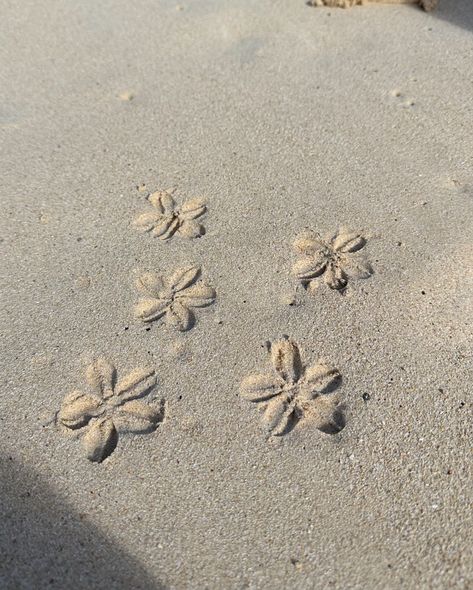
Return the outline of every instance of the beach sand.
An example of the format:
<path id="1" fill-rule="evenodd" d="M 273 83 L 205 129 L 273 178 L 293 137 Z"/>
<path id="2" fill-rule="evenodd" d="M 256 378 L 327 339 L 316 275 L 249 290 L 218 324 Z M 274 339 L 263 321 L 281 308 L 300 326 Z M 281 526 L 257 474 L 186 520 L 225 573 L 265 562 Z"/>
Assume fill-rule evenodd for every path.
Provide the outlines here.
<path id="1" fill-rule="evenodd" d="M 427 14 L 415 6 L 365 6 L 348 10 L 308 7 L 303 0 L 182 0 L 2 2 L 0 111 L 2 232 L 2 390 L 0 398 L 1 468 L 0 587 L 7 589 L 58 588 L 276 589 L 473 588 L 472 518 L 473 246 L 473 7 L 468 0 L 442 1 L 437 11 Z M 305 229 L 324 237 L 326 273 L 307 280 L 292 271 L 302 255 L 292 245 Z M 293 416 L 279 416 L 280 406 L 249 401 L 248 376 L 263 375 L 296 405 Z M 174 279 L 153 291 L 165 315 L 145 323 L 136 282 L 141 278 L 150 289 L 174 274 Z M 341 273 L 357 254 L 373 269 L 338 290 L 327 285 L 328 272 Z M 173 226 L 163 240 L 135 225 L 139 216 L 150 212 Z M 182 222 L 193 198 L 201 199 L 200 229 Z M 336 370 L 337 378 L 326 391 L 318 378 L 320 366 Z M 354 233 L 347 250 L 329 239 L 341 228 Z M 161 213 L 161 200 L 153 193 L 173 189 L 174 204 Z M 87 439 L 81 441 L 76 426 L 89 418 Z M 205 308 L 190 305 L 205 287 Z M 118 432 L 123 412 L 129 417 L 128 432 Z M 179 278 L 193 292 L 176 291 Z M 175 277 L 179 268 L 197 276 Z"/>

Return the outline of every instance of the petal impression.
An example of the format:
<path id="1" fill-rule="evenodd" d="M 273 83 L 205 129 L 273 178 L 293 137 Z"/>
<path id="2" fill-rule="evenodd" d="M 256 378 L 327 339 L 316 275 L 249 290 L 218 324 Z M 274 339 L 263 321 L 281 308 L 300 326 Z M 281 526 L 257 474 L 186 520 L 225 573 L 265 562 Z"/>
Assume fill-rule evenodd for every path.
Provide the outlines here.
<path id="1" fill-rule="evenodd" d="M 302 364 L 299 349 L 296 343 L 290 339 L 275 341 L 271 347 L 271 356 L 273 365 L 276 371 L 286 383 L 293 384 L 297 382 L 302 372 Z"/>
<path id="2" fill-rule="evenodd" d="M 160 214 L 154 211 L 149 211 L 140 215 L 135 219 L 133 223 L 136 228 L 144 232 L 147 232 L 153 229 L 159 222 L 162 217 Z"/>
<path id="3" fill-rule="evenodd" d="M 310 231 L 306 231 L 298 236 L 293 243 L 293 247 L 295 251 L 306 256 L 313 256 L 316 252 L 321 250 L 325 250 L 327 246 L 322 239 Z"/>
<path id="4" fill-rule="evenodd" d="M 137 289 L 146 294 L 150 296 L 156 298 L 160 298 L 160 293 L 164 287 L 164 282 L 162 277 L 157 274 L 153 272 L 147 272 L 142 275 L 137 279 L 136 284 Z"/>
<path id="5" fill-rule="evenodd" d="M 159 190 L 151 194 L 148 199 L 150 203 L 158 209 L 161 213 L 172 214 L 174 210 L 175 203 L 170 191 L 163 190 Z"/>
<path id="6" fill-rule="evenodd" d="M 145 322 L 150 322 L 160 318 L 165 314 L 171 302 L 170 300 L 153 298 L 154 299 L 142 299 L 135 305 L 134 312 L 135 316 Z"/>
<path id="7" fill-rule="evenodd" d="M 265 401 L 281 393 L 283 383 L 275 375 L 257 374 L 255 375 L 251 375 L 245 378 L 240 385 L 240 396 L 247 400 L 255 402 Z"/>
<path id="8" fill-rule="evenodd" d="M 86 425 L 96 414 L 101 406 L 101 401 L 89 395 L 84 394 L 78 391 L 75 391 L 66 396 L 63 401 L 58 415 L 58 419 L 60 423 L 68 428 L 73 429 L 79 428 Z"/>
<path id="9" fill-rule="evenodd" d="M 367 258 L 362 251 L 343 257 L 342 266 L 345 273 L 352 279 L 367 279 L 374 273 L 373 269 Z"/>
<path id="10" fill-rule="evenodd" d="M 88 383 L 105 399 L 112 396 L 116 377 L 116 369 L 109 361 L 103 358 L 97 358 L 87 367 L 86 376 Z"/>
<path id="11" fill-rule="evenodd" d="M 189 266 L 178 269 L 171 277 L 169 281 L 170 285 L 176 293 L 186 288 L 195 282 L 201 271 L 200 267 L 195 265 L 189 265 Z"/>
<path id="12" fill-rule="evenodd" d="M 178 301 L 176 299 L 168 309 L 166 315 L 166 320 L 169 325 L 174 327 L 178 330 L 183 332 L 191 328 L 194 318 L 193 313 L 185 306 Z"/>
<path id="13" fill-rule="evenodd" d="M 295 420 L 295 408 L 293 403 L 280 398 L 275 398 L 268 403 L 263 415 L 263 422 L 267 430 L 274 436 L 281 436 L 289 431 Z"/>
<path id="14" fill-rule="evenodd" d="M 123 402 L 141 397 L 149 392 L 156 384 L 156 376 L 153 369 L 138 368 L 131 372 L 124 378 L 117 383 L 115 390 L 115 395 L 119 397 Z"/>
<path id="15" fill-rule="evenodd" d="M 335 368 L 325 363 L 321 362 L 306 369 L 303 381 L 304 385 L 307 386 L 309 396 L 313 398 L 318 396 L 320 394 L 327 393 L 334 390 L 340 384 L 341 378 L 340 372 Z"/>
<path id="16" fill-rule="evenodd" d="M 213 303 L 216 296 L 216 292 L 211 286 L 201 281 L 180 292 L 175 296 L 178 298 L 187 306 L 196 307 L 205 307 Z"/>
<path id="17" fill-rule="evenodd" d="M 195 219 L 203 215 L 206 211 L 206 206 L 204 201 L 200 198 L 193 198 L 183 203 L 180 210 L 180 216 L 182 219 L 191 220 Z"/>
<path id="18" fill-rule="evenodd" d="M 299 280 L 310 280 L 323 274 L 327 266 L 327 258 L 323 252 L 316 252 L 313 256 L 302 258 L 294 264 L 292 272 Z"/>
<path id="19" fill-rule="evenodd" d="M 328 267 L 325 273 L 324 278 L 325 282 L 331 289 L 336 290 L 342 291 L 347 285 L 348 281 L 346 276 L 342 269 L 339 265 L 331 263 Z"/>
<path id="20" fill-rule="evenodd" d="M 355 252 L 363 248 L 366 243 L 366 239 L 358 233 L 345 230 L 340 230 L 337 234 L 333 240 L 333 247 L 335 251 L 345 253 L 351 252 Z"/>
<path id="21" fill-rule="evenodd" d="M 169 239 L 173 236 L 177 229 L 179 225 L 179 220 L 177 217 L 167 216 L 162 218 L 162 222 L 156 225 L 155 229 L 152 231 L 152 235 L 164 241 Z"/>
<path id="22" fill-rule="evenodd" d="M 125 403 L 114 415 L 114 422 L 119 432 L 138 433 L 144 433 L 153 431 L 156 427 L 161 417 L 161 411 L 141 401 L 134 400 Z"/>
<path id="23" fill-rule="evenodd" d="M 202 225 L 197 222 L 193 220 L 188 220 L 184 219 L 180 224 L 178 229 L 178 233 L 184 237 L 190 239 L 199 237 L 204 234 L 204 229 Z"/>
<path id="24" fill-rule="evenodd" d="M 97 421 L 91 425 L 82 439 L 82 443 L 86 452 L 88 459 L 94 462 L 101 462 L 111 454 L 116 447 L 118 440 L 118 434 L 112 421 L 109 417 Z"/>

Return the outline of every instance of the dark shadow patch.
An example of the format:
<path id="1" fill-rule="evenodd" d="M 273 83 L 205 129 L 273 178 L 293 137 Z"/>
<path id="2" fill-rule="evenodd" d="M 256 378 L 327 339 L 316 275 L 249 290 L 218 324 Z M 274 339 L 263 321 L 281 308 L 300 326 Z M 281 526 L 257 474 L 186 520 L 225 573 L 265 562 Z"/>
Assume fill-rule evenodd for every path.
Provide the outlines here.
<path id="1" fill-rule="evenodd" d="M 473 32 L 473 2 L 470 0 L 440 0 L 437 9 L 430 14 L 432 17 L 432 23 L 434 24 L 433 17 L 448 21 L 457 26 Z"/>
<path id="2" fill-rule="evenodd" d="M 335 369 L 333 369 L 330 373 L 335 375 L 332 381 L 325 386 L 320 392 L 320 394 L 324 395 L 332 393 L 337 389 L 339 388 L 342 382 L 342 375 Z"/>
<path id="3" fill-rule="evenodd" d="M 191 309 L 187 308 L 189 312 L 189 323 L 187 329 L 184 331 L 188 331 L 190 330 L 195 326 L 196 322 L 196 317 L 195 312 Z"/>
<path id="4" fill-rule="evenodd" d="M 100 463 L 104 460 L 111 455 L 116 448 L 118 443 L 119 435 L 114 425 L 111 435 L 107 441 L 106 445 L 104 446 L 100 455 L 97 455 L 98 458 L 90 459 L 99 463 Z"/>
<path id="5" fill-rule="evenodd" d="M 88 521 L 88 515 L 78 513 L 54 492 L 51 486 L 32 470 L 21 466 L 10 458 L 2 456 L 0 460 L 0 577 L 0 589 L 5 590 L 31 589 L 38 590 L 47 589 L 102 590 L 164 590 L 165 586 L 153 578 L 137 560 L 115 545 L 98 529 Z"/>
<path id="6" fill-rule="evenodd" d="M 345 428 L 346 424 L 345 410 L 343 406 L 338 406 L 332 414 L 329 421 L 325 422 L 318 426 L 318 429 L 326 434 L 334 435 L 338 433 Z"/>

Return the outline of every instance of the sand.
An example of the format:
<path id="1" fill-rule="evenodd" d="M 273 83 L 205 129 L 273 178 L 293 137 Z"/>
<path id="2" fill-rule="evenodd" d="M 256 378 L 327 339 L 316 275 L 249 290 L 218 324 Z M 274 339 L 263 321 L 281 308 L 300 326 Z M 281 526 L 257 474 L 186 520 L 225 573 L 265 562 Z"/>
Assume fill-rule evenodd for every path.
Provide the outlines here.
<path id="1" fill-rule="evenodd" d="M 68 588 L 264 589 L 471 588 L 473 584 L 472 524 L 473 236 L 473 7 L 468 0 L 443 0 L 433 14 L 414 6 L 369 5 L 348 10 L 308 7 L 303 0 L 96 1 L 2 1 L 0 110 L 2 233 L 2 327 L 0 587 L 7 589 Z"/>

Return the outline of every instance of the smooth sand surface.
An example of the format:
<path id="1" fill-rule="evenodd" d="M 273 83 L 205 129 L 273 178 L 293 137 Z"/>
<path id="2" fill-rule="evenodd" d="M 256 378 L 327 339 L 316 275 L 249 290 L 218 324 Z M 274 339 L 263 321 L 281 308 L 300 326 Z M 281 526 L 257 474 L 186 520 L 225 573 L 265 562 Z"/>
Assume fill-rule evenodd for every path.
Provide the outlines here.
<path id="1" fill-rule="evenodd" d="M 366 6 L 347 10 L 308 7 L 303 0 L 1 1 L 0 108 L 2 233 L 2 388 L 0 400 L 1 466 L 0 586 L 5 589 L 67 588 L 270 589 L 473 588 L 473 403 L 473 7 L 468 0 L 441 0 L 438 11 L 428 14 L 412 6 Z M 315 291 L 291 272 L 300 256 L 291 245 L 306 228 L 325 236 L 345 227 L 364 238 L 363 252 L 374 272 L 368 279 L 350 279 L 345 290 L 330 289 L 320 277 Z M 169 276 L 194 264 L 216 296 L 206 307 L 194 308 L 194 327 L 179 332 L 187 317 L 181 309 L 144 323 L 135 281 L 148 273 Z M 188 239 L 183 225 L 167 241 L 138 230 L 135 219 L 154 208 L 146 198 L 155 191 L 174 188 L 176 220 L 185 201 L 201 196 L 207 210 L 198 220 L 206 230 L 201 238 Z M 259 414 L 260 403 L 248 401 L 248 375 L 282 379 L 304 412 L 294 429 L 280 436 L 269 435 L 269 419 L 285 418 Z M 157 385 L 133 406 L 131 431 L 151 425 L 147 434 L 113 434 L 131 385 L 107 382 L 104 358 L 114 365 L 121 380 L 141 366 L 155 372 Z M 300 403 L 315 363 L 324 363 L 341 373 L 336 391 Z M 100 420 L 91 408 L 86 371 L 88 376 L 111 418 Z M 70 434 L 87 412 L 94 429 L 83 444 Z M 295 342 L 305 374 L 293 368 Z M 334 421 L 332 401 L 343 415 Z"/>

